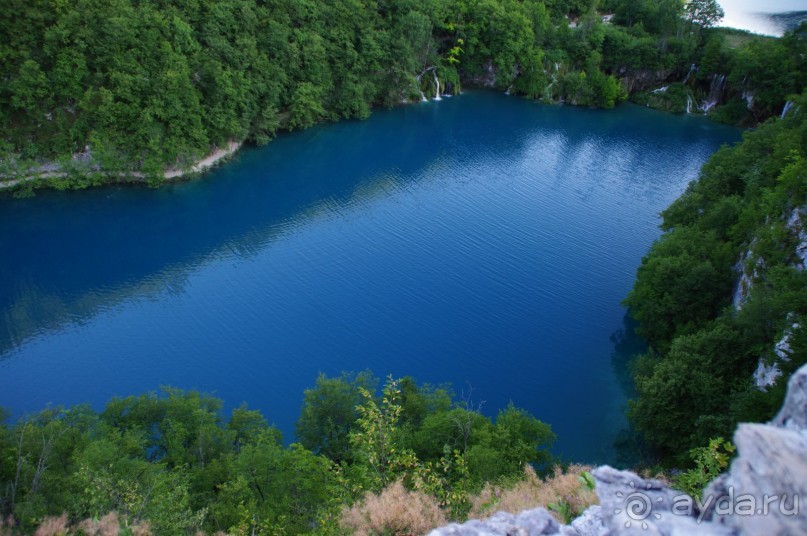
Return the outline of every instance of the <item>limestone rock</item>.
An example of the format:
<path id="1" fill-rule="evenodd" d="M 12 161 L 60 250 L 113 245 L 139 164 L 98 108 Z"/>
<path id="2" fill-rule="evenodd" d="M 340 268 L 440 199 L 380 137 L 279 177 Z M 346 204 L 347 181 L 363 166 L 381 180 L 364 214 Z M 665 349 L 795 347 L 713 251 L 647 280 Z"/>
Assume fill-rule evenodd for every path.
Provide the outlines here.
<path id="1" fill-rule="evenodd" d="M 579 517 L 572 521 L 571 525 L 563 527 L 561 533 L 565 536 L 608 536 L 609 532 L 602 519 L 601 506 L 595 505 L 590 507 Z"/>
<path id="2" fill-rule="evenodd" d="M 804 218 L 807 213 L 807 206 L 794 208 L 787 223 L 787 227 L 797 239 L 797 244 L 795 250 L 796 256 L 798 260 L 795 264 L 796 268 L 803 271 L 807 265 L 807 224 L 805 224 Z"/>
<path id="3" fill-rule="evenodd" d="M 807 433 L 757 424 L 744 424 L 739 427 L 734 439 L 740 454 L 734 461 L 728 474 L 715 485 L 708 488 L 706 496 L 711 496 L 714 502 L 710 509 L 710 520 L 731 528 L 738 534 L 764 534 L 768 535 L 807 534 L 807 516 L 798 515 L 800 497 L 807 497 Z"/>
<path id="4" fill-rule="evenodd" d="M 610 534 L 631 535 L 647 535 L 668 536 L 698 534 L 720 536 L 728 536 L 734 533 L 729 528 L 700 522 L 693 501 L 686 495 L 670 488 L 661 481 L 644 479 L 629 471 L 619 471 L 607 466 L 596 468 L 592 473 L 596 481 L 596 490 L 601 503 L 603 521 Z M 679 509 L 683 505 L 688 506 L 688 513 L 684 513 Z"/>
<path id="5" fill-rule="evenodd" d="M 780 411 L 776 417 L 771 421 L 771 425 L 782 428 L 804 432 L 807 431 L 807 364 L 795 372 L 791 377 L 788 383 L 787 395 Z M 807 456 L 805 456 L 802 463 L 807 463 Z"/>
<path id="6" fill-rule="evenodd" d="M 741 424 L 734 436 L 739 455 L 733 462 L 729 471 L 711 484 L 704 495 L 714 498 L 706 517 L 716 523 L 729 527 L 739 534 L 807 534 L 807 513 L 800 512 L 800 500 L 807 495 L 807 365 L 791 376 L 785 401 L 779 413 L 770 424 Z"/>
<path id="7" fill-rule="evenodd" d="M 484 521 L 472 520 L 462 524 L 453 524 L 431 531 L 428 536 L 529 536 L 556 535 L 560 533 L 560 525 L 545 508 L 537 508 L 532 510 L 528 510 L 516 515 L 503 512 L 499 512 Z"/>

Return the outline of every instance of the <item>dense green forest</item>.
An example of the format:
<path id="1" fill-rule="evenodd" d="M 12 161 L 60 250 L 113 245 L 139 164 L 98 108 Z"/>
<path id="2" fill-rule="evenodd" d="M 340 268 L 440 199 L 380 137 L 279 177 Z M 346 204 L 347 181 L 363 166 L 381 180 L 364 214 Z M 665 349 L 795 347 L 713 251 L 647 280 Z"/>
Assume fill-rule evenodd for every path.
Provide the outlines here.
<path id="1" fill-rule="evenodd" d="M 709 28 L 722 16 L 714 0 L 642 0 L 392 0 L 362 1 L 242 0 L 165 2 L 157 0 L 115 0 L 109 1 L 9 0 L 0 14 L 0 68 L 4 74 L 0 79 L 0 177 L 6 180 L 59 170 L 77 176 L 106 171 L 109 179 L 137 171 L 158 179 L 166 168 L 188 169 L 195 160 L 233 139 L 265 144 L 281 129 L 304 128 L 320 121 L 368 117 L 373 106 L 388 106 L 460 90 L 463 85 L 491 87 L 545 101 L 611 108 L 632 93 L 639 102 L 675 111 L 704 108 L 725 121 L 751 124 L 780 112 L 790 93 L 799 93 L 805 82 L 797 50 L 799 38 L 771 39 Z"/>
<path id="2" fill-rule="evenodd" d="M 462 519 L 471 507 L 471 494 L 480 491 L 486 482 L 518 479 L 527 463 L 546 471 L 552 461 L 548 449 L 555 437 L 549 426 L 513 406 L 501 410 L 494 420 L 482 415 L 469 399 L 456 399 L 449 388 L 417 384 L 412 378 L 388 379 L 379 394 L 379 380 L 367 372 L 332 378 L 320 376 L 306 393 L 296 432 L 300 442 L 284 448 L 281 435 L 260 413 L 241 406 L 224 419 L 221 400 L 200 393 L 175 390 L 111 400 L 100 414 L 87 406 L 47 409 L 12 425 L 0 426 L 0 534 L 4 534 L 4 519 L 28 535 L 47 517 L 66 514 L 69 521 L 98 520 L 112 511 L 129 530 L 147 521 L 154 534 L 193 534 L 196 530 L 225 531 L 230 534 L 343 534 L 342 509 L 398 481 L 420 494 L 449 517 Z"/>
<path id="3" fill-rule="evenodd" d="M 665 234 L 652 248 L 639 269 L 633 291 L 626 301 L 652 349 L 633 363 L 638 396 L 628 409 L 632 422 L 667 464 L 683 464 L 691 448 L 707 446 L 711 437 L 730 438 L 737 423 L 770 420 L 781 405 L 788 375 L 807 360 L 807 276 L 804 250 L 807 233 L 807 91 L 797 98 L 784 119 L 774 118 L 745 135 L 741 144 L 721 149 L 705 164 L 697 181 L 662 214 Z M 755 385 L 753 379 L 760 360 L 769 367 L 775 364 L 782 373 L 774 386 Z"/>

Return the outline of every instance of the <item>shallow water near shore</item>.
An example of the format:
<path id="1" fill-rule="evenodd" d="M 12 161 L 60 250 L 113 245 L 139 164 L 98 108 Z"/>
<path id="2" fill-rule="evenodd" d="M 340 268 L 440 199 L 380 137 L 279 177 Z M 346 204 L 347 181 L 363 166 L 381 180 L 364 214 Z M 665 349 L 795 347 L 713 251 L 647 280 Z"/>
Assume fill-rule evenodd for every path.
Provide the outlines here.
<path id="1" fill-rule="evenodd" d="M 244 401 L 263 412 L 292 441 L 304 389 L 313 385 L 317 375 L 369 369 L 379 376 L 411 375 L 422 382 L 449 383 L 492 416 L 511 401 L 551 424 L 559 439 L 554 450 L 571 461 L 612 462 L 614 436 L 624 425 L 625 394 L 613 335 L 622 327 L 625 311 L 620 303 L 631 286 L 642 257 L 658 234 L 659 212 L 682 192 L 704 161 L 723 143 L 738 141 L 741 132 L 694 117 L 672 116 L 628 105 L 609 111 L 543 105 L 495 93 L 471 92 L 458 97 L 376 112 L 369 120 L 341 122 L 281 136 L 265 148 L 244 149 L 235 160 L 200 179 L 156 189 L 114 186 L 79 192 L 44 192 L 25 200 L 0 199 L 0 405 L 19 415 L 51 405 L 87 402 L 100 409 L 109 397 L 136 394 L 168 385 L 204 390 L 225 399 L 228 410 Z"/>

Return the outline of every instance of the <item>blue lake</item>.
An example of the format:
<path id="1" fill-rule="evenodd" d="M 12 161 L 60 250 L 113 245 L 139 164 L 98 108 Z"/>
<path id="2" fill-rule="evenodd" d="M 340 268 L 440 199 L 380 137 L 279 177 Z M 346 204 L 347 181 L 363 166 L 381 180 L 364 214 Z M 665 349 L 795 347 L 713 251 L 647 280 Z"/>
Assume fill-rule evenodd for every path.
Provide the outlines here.
<path id="1" fill-rule="evenodd" d="M 137 394 L 167 385 L 204 390 L 225 399 L 228 409 L 245 401 L 265 414 L 291 442 L 304 391 L 318 375 L 370 369 L 378 375 L 411 375 L 423 382 L 451 383 L 492 416 L 511 401 L 552 425 L 559 438 L 554 451 L 576 461 L 612 461 L 614 435 L 623 427 L 626 399 L 612 336 L 622 328 L 625 312 L 621 305 L 644 254 L 658 234 L 659 214 L 697 176 L 700 165 L 723 143 L 739 140 L 740 132 L 696 117 L 672 116 L 629 105 L 610 111 L 547 106 L 494 93 L 470 92 L 458 97 L 377 112 L 368 121 L 339 123 L 281 136 L 266 147 L 243 150 L 234 161 L 198 180 L 156 188 L 117 186 L 78 192 L 44 192 L 28 200 L 0 199 L 0 405 L 19 415 L 51 405 L 89 402 L 99 409 L 110 397 Z"/>

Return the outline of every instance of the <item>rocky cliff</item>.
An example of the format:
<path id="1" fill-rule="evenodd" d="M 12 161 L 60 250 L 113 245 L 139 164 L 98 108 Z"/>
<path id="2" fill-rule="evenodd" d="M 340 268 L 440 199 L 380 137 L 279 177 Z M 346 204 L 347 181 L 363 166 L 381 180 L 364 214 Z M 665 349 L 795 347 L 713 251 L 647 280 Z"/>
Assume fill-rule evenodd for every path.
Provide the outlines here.
<path id="1" fill-rule="evenodd" d="M 593 506 L 569 525 L 560 525 L 545 508 L 539 508 L 513 515 L 500 512 L 486 520 L 473 520 L 461 525 L 453 524 L 432 531 L 429 536 L 523 536 L 546 535 L 583 536 L 627 535 L 712 535 L 729 536 L 752 535 L 790 535 L 807 534 L 807 511 L 801 511 L 801 498 L 807 496 L 807 365 L 794 373 L 789 382 L 786 400 L 778 415 L 768 424 L 740 424 L 733 437 L 739 454 L 732 463 L 729 471 L 712 482 L 700 499 L 692 498 L 656 480 L 646 480 L 633 473 L 603 466 L 592 471 L 601 505 Z"/>

